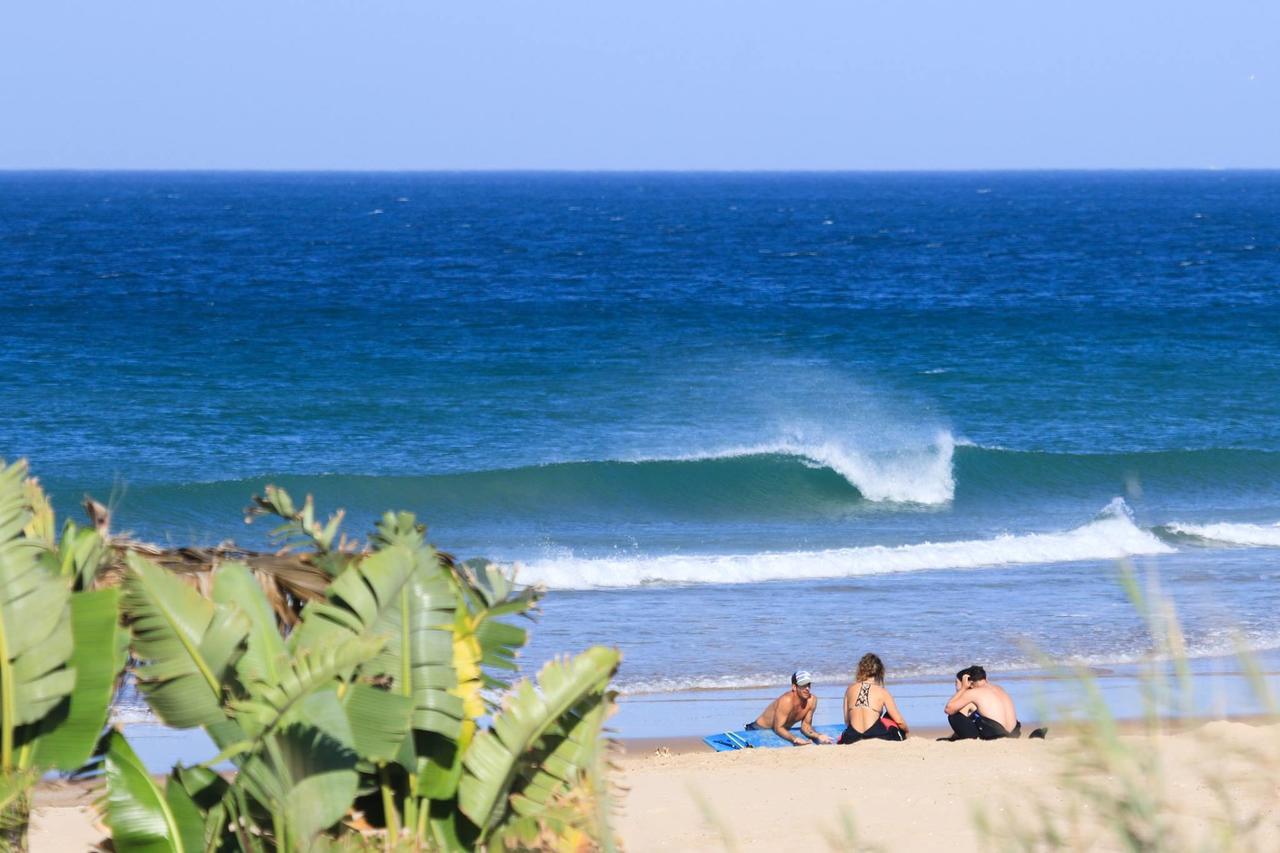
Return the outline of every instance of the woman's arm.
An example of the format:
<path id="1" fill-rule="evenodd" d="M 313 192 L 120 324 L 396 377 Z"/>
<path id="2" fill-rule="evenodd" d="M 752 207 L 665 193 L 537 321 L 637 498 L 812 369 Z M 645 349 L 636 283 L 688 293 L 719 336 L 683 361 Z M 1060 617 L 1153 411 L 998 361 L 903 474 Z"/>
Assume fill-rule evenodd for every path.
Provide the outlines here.
<path id="1" fill-rule="evenodd" d="M 909 732 L 909 726 L 907 722 L 901 714 L 890 692 L 886 689 L 884 692 L 884 704 L 889 716 L 901 727 L 904 733 Z"/>

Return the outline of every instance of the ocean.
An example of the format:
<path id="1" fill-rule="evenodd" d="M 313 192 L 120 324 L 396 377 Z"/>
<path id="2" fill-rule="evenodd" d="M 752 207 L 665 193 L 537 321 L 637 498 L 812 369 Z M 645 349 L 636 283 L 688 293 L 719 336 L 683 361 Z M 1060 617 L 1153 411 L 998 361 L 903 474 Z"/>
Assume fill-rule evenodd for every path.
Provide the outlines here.
<path id="1" fill-rule="evenodd" d="M 385 508 L 417 512 L 438 546 L 461 557 L 489 557 L 550 588 L 523 664 L 604 642 L 625 652 L 617 684 L 626 694 L 782 685 L 796 667 L 833 686 L 848 679 L 863 651 L 878 651 L 893 677 L 931 678 L 977 661 L 996 671 L 1031 667 L 1044 658 L 1119 667 L 1149 652 L 1149 637 L 1116 578 L 1123 559 L 1175 601 L 1192 657 L 1280 647 L 1280 172 L 916 174 L 435 174 L 0 173 L 0 458 L 27 457 L 65 516 L 86 492 L 112 505 L 115 529 L 166 544 L 266 543 L 266 524 L 244 525 L 242 510 L 267 482 L 314 495 L 322 511 L 347 510 L 346 531 L 364 535 Z"/>

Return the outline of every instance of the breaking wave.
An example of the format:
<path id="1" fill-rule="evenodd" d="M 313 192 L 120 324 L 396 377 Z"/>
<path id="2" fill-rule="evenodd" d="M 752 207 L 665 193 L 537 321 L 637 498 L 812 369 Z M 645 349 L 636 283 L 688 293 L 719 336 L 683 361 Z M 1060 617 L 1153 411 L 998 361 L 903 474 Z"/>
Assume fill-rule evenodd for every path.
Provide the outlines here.
<path id="1" fill-rule="evenodd" d="M 519 580 L 562 589 L 624 588 L 653 584 L 737 584 L 784 580 L 840 578 L 900 572 L 1115 559 L 1129 556 L 1171 553 L 1174 549 L 1151 533 L 1136 526 L 1122 499 L 1115 499 L 1095 520 L 1076 528 L 1060 532 L 999 535 L 991 539 L 920 543 L 895 546 L 866 546 L 826 550 L 717 555 L 674 555 L 595 558 L 560 557 L 531 561 L 519 566 Z"/>
<path id="2" fill-rule="evenodd" d="M 1160 527 L 1156 531 L 1179 543 L 1214 546 L 1280 547 L 1280 523 L 1268 524 L 1228 523 L 1192 524 L 1174 522 Z"/>

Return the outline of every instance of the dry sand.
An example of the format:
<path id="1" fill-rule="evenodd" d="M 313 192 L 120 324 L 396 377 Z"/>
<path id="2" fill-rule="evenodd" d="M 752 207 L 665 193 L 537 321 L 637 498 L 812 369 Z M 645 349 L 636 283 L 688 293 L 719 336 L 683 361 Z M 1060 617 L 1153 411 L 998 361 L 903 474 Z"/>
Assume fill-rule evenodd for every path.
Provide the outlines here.
<path id="1" fill-rule="evenodd" d="M 753 750 L 727 753 L 675 752 L 654 742 L 630 742 L 617 781 L 624 789 L 614 827 L 628 850 L 721 850 L 878 849 L 890 851 L 991 849 L 975 831 L 974 810 L 982 807 L 996 824 L 1007 825 L 1010 818 L 1031 819 L 1039 802 L 1059 811 L 1079 799 L 1068 796 L 1060 775 L 1067 764 L 1090 754 L 1074 734 L 1053 735 L 1047 740 L 939 743 L 930 736 L 915 737 L 903 743 L 865 742 L 851 746 Z M 1214 722 L 1194 730 L 1148 740 L 1140 735 L 1125 735 L 1126 745 L 1156 744 L 1164 783 L 1142 782 L 1149 791 L 1161 785 L 1180 840 L 1205 840 L 1224 811 L 1214 792 L 1218 784 L 1240 818 L 1259 818 L 1250 846 L 1259 850 L 1280 850 L 1280 725 L 1262 727 L 1242 722 Z M 105 836 L 95 825 L 92 804 L 98 790 L 83 783 L 46 783 L 37 792 L 31 832 L 31 851 L 83 851 Z M 1083 832 L 1068 845 L 1077 849 L 1117 847 L 1089 833 L 1091 811 L 1083 809 Z M 1106 784 L 1108 774 L 1093 772 L 1083 778 L 1091 785 Z M 696 743 L 686 740 L 671 743 L 677 749 L 697 749 Z M 853 834 L 842 826 L 852 819 Z"/>
<path id="2" fill-rule="evenodd" d="M 71 782 L 55 781 L 41 783 L 36 789 L 29 832 L 29 848 L 34 853 L 58 851 L 87 851 L 104 838 L 107 833 L 98 825 L 94 802 L 101 792 L 101 785 L 95 782 Z"/>
<path id="3" fill-rule="evenodd" d="M 975 830 L 974 809 L 983 807 L 995 824 L 1007 825 L 1011 816 L 1031 820 L 1037 801 L 1061 811 L 1073 800 L 1065 794 L 1060 774 L 1067 761 L 1087 754 L 1076 737 L 1064 736 L 1042 740 L 942 743 L 920 736 L 901 743 L 865 742 L 849 746 L 674 754 L 660 749 L 643 756 L 633 751 L 621 760 L 620 784 L 627 789 L 615 828 L 629 850 L 724 850 L 879 849 L 893 851 L 959 851 L 989 849 Z M 1203 839 L 1214 821 L 1206 815 L 1222 812 L 1212 797 L 1212 775 L 1221 770 L 1234 809 L 1262 816 L 1254 849 L 1280 849 L 1280 726 L 1261 728 L 1241 722 L 1216 722 L 1195 731 L 1143 741 L 1141 735 L 1126 735 L 1125 744 L 1155 743 L 1162 760 L 1164 784 L 1177 832 Z M 1089 833 L 1090 809 L 1085 809 L 1080 820 L 1086 831 L 1068 845 L 1072 847 L 1115 846 Z M 1106 784 L 1107 773 L 1086 774 L 1091 784 Z M 843 829 L 844 819 L 852 820 L 853 834 Z"/>

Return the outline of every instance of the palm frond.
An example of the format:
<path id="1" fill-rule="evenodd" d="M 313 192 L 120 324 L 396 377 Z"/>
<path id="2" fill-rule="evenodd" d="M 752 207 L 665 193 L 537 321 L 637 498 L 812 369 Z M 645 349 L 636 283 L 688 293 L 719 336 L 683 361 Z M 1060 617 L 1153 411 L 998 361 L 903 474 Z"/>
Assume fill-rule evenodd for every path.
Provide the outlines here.
<path id="1" fill-rule="evenodd" d="M 121 734 L 114 732 L 109 737 L 105 757 L 106 793 L 100 807 L 111 830 L 114 849 L 124 851 L 144 851 L 148 853 L 186 853 L 179 821 L 159 787 L 153 782 L 145 767 Z"/>
<path id="2" fill-rule="evenodd" d="M 0 771 L 7 772 L 16 768 L 15 739 L 18 727 L 38 722 L 74 690 L 75 674 L 67 665 L 74 650 L 68 588 L 40 560 L 45 547 L 25 534 L 34 517 L 25 460 L 6 466 L 0 461 Z"/>
<path id="3" fill-rule="evenodd" d="M 95 590 L 70 596 L 71 629 L 74 645 L 68 663 L 75 676 L 74 687 L 65 700 L 35 726 L 34 766 L 55 768 L 65 771 L 76 770 L 88 761 L 105 727 L 118 676 L 124 667 L 128 637 L 119 622 L 119 590 Z"/>
<path id="4" fill-rule="evenodd" d="M 503 711 L 495 719 L 491 729 L 478 734 L 464 758 L 464 774 L 459 786 L 458 799 L 460 809 L 481 831 L 481 840 L 506 814 L 505 799 L 519 776 L 530 751 L 550 730 L 571 731 L 575 708 L 592 694 L 602 695 L 621 658 L 616 649 L 594 647 L 567 661 L 549 661 L 538 674 L 538 690 L 527 679 L 518 684 Z"/>
<path id="5" fill-rule="evenodd" d="M 225 721 L 227 716 L 223 704 L 223 678 L 243 651 L 250 627 L 249 618 L 237 607 L 213 603 L 148 560 L 130 554 L 121 608 L 131 621 L 134 655 L 141 661 L 137 671 L 139 689 L 160 718 L 175 729 L 208 726 Z"/>

